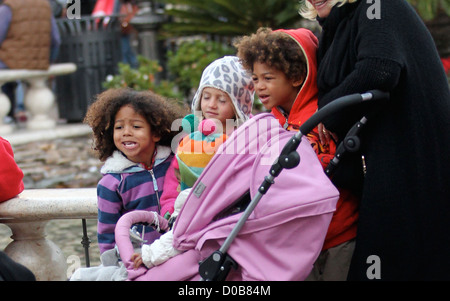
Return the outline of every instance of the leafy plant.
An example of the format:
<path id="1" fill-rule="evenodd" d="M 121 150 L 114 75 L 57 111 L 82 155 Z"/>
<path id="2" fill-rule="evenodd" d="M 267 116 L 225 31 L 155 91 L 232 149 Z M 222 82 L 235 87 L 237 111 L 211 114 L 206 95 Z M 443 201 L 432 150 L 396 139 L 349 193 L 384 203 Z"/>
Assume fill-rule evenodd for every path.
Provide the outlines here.
<path id="1" fill-rule="evenodd" d="M 105 89 L 114 88 L 129 87 L 136 90 L 150 90 L 160 95 L 170 98 L 181 99 L 181 94 L 177 92 L 175 84 L 165 80 L 157 81 L 155 78 L 158 73 L 162 71 L 162 68 L 157 61 L 151 60 L 140 55 L 138 57 L 139 66 L 137 69 L 131 68 L 130 64 L 120 63 L 118 65 L 118 75 L 109 75 L 103 85 Z"/>
<path id="2" fill-rule="evenodd" d="M 298 16 L 299 1 L 273 0 L 163 0 L 162 2 L 172 5 L 166 5 L 165 14 L 172 17 L 172 21 L 164 25 L 163 29 L 166 35 L 175 36 L 202 34 L 211 34 L 221 36 L 236 36 L 248 34 L 254 32 L 260 27 L 283 28 L 298 27 L 302 17 Z"/>
<path id="3" fill-rule="evenodd" d="M 182 42 L 176 51 L 168 51 L 168 68 L 174 78 L 175 83 L 186 98 L 190 95 L 192 89 L 196 89 L 199 84 L 203 70 L 212 62 L 217 59 L 226 55 L 231 55 L 235 54 L 235 49 L 231 47 L 215 41 L 193 40 Z"/>
<path id="4" fill-rule="evenodd" d="M 417 11 L 420 16 L 426 21 L 432 20 L 437 16 L 439 11 L 441 10 L 446 13 L 446 15 L 450 16 L 450 0 L 407 0 Z"/>
<path id="5" fill-rule="evenodd" d="M 415 9 L 424 21 L 431 34 L 432 35 L 439 53 L 441 57 L 445 58 L 450 56 L 450 42 L 449 38 L 450 34 L 450 0 L 407 0 Z"/>

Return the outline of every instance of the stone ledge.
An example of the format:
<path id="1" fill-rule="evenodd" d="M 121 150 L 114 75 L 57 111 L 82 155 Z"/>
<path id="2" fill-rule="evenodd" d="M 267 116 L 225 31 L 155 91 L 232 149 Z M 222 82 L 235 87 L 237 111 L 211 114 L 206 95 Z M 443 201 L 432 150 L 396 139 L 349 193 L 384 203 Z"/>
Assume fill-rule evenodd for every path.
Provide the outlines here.
<path id="1" fill-rule="evenodd" d="M 74 63 L 61 63 L 59 64 L 54 64 L 50 66 L 48 70 L 39 70 L 17 69 L 4 69 L 0 70 L 0 82 L 6 82 L 13 81 L 21 79 L 31 79 L 41 77 L 49 77 L 58 75 L 62 75 L 69 74 L 75 72 L 77 68 Z"/>
<path id="2" fill-rule="evenodd" d="M 31 189 L 25 190 L 17 197 L 0 204 L 0 223 L 10 223 L 16 221 L 35 221 L 59 219 L 97 219 L 97 201 L 96 188 L 64 188 L 62 189 Z"/>
<path id="3" fill-rule="evenodd" d="M 9 141 L 12 146 L 20 145 L 31 142 L 62 138 L 77 137 L 87 135 L 92 133 L 91 129 L 88 125 L 84 124 L 65 124 L 63 125 L 58 125 L 54 128 L 50 129 L 46 129 L 31 131 L 27 129 L 19 130 L 13 132 L 8 134 L 2 135 L 3 138 Z"/>
<path id="4" fill-rule="evenodd" d="M 48 78 L 60 75 L 66 75 L 75 72 L 77 68 L 75 64 L 71 63 L 63 63 L 51 65 L 48 70 L 36 70 L 12 69 L 0 70 L 0 86 L 7 82 L 21 80 L 29 83 L 28 89 L 25 95 L 24 102 L 25 108 L 31 115 L 31 119 L 26 123 L 29 130 L 49 129 L 56 127 L 56 121 L 48 115 L 55 107 L 55 96 L 52 91 L 47 85 Z M 11 104 L 9 99 L 5 94 L 0 91 L 0 135 L 11 133 L 14 128 L 9 124 L 3 124 L 4 120 L 11 108 Z"/>
<path id="5" fill-rule="evenodd" d="M 82 188 L 68 189 L 27 189 L 17 197 L 0 204 L 0 223 L 4 223 L 11 229 L 13 241 L 3 251 L 13 260 L 22 264 L 33 272 L 37 280 L 44 281 L 67 280 L 67 261 L 59 247 L 50 240 L 46 238 L 45 227 L 48 222 L 53 219 L 85 219 L 97 217 L 97 200 L 95 188 Z"/>

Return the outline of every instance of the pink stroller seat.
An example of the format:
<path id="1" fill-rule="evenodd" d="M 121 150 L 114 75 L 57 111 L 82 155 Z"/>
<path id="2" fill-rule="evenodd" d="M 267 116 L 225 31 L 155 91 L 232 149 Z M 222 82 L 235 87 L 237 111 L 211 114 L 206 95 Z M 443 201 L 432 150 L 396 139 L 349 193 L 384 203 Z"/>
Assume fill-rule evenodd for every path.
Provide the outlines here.
<path id="1" fill-rule="evenodd" d="M 205 259 L 221 246 L 242 214 L 239 201 L 249 192 L 252 199 L 256 193 L 260 184 L 283 147 L 294 134 L 283 129 L 271 114 L 263 113 L 252 118 L 234 132 L 219 149 L 196 182 L 189 195 L 175 223 L 173 231 L 174 239 L 173 246 L 183 252 L 160 265 L 149 269 L 142 267 L 135 269 L 129 259 L 134 252 L 128 233 L 131 224 L 139 222 L 151 222 L 154 216 L 144 212 L 129 212 L 119 220 L 116 229 L 116 240 L 122 260 L 127 268 L 129 280 L 199 280 L 199 262 Z M 229 248 L 228 253 L 238 264 L 238 268 L 229 274 L 227 280 L 303 280 L 309 275 L 313 264 L 320 252 L 339 196 L 338 192 L 324 172 L 315 153 L 305 137 L 297 150 L 301 158 L 299 166 L 282 171 L 271 188 L 262 198 Z"/>

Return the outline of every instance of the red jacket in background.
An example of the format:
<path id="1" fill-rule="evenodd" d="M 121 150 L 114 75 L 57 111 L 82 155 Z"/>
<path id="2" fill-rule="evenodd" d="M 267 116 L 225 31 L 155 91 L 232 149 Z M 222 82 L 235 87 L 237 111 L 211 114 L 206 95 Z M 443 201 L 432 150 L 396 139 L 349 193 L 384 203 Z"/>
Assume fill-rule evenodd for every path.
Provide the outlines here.
<path id="1" fill-rule="evenodd" d="M 14 156 L 12 148 L 8 141 L 0 137 L 0 198 L 0 202 L 8 200 L 14 197 L 23 191 L 24 187 L 23 181 L 23 173 L 14 160 Z"/>

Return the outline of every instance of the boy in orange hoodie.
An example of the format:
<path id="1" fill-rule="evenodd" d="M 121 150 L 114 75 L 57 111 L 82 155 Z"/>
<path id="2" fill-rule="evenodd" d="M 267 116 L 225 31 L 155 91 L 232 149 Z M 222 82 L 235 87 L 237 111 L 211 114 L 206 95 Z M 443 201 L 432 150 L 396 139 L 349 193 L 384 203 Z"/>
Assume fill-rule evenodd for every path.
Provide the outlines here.
<path id="1" fill-rule="evenodd" d="M 316 53 L 318 43 L 317 39 L 311 31 L 303 28 L 287 30 L 278 30 L 274 31 L 269 28 L 261 28 L 254 34 L 243 37 L 235 43 L 239 57 L 245 69 L 251 71 L 253 80 L 255 84 L 255 91 L 265 108 L 271 112 L 285 129 L 297 131 L 301 125 L 318 110 L 317 95 L 318 91 L 316 81 L 317 68 Z M 356 233 L 358 214 L 358 199 L 347 191 L 341 189 L 339 200 L 324 243 L 322 252 L 316 262 L 310 275 L 307 280 L 346 280 L 348 270 L 353 252 Z M 324 168 L 328 165 L 336 150 L 336 146 L 332 140 L 326 144 L 321 142 L 319 136 L 317 127 L 307 136 L 321 163 Z"/>

